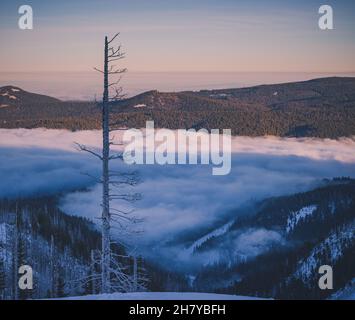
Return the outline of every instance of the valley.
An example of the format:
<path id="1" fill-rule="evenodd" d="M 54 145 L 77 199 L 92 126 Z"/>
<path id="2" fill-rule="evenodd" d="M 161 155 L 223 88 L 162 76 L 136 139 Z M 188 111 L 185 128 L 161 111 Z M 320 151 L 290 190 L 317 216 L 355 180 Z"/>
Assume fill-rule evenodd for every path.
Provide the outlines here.
<path id="1" fill-rule="evenodd" d="M 129 246 L 114 246 L 115 253 L 123 257 L 116 261 L 129 266 L 129 273 L 134 271 L 137 261 L 144 280 L 142 290 L 158 292 L 208 292 L 233 296 L 284 299 L 324 299 L 353 294 L 354 269 L 355 156 L 353 151 L 355 147 L 355 78 L 325 78 L 303 82 L 235 89 L 204 90 L 167 93 L 152 90 L 111 105 L 113 126 L 145 127 L 146 120 L 154 120 L 156 127 L 174 129 L 217 129 L 232 128 L 231 151 L 231 170 L 227 176 L 214 177 L 210 174 L 212 165 L 133 165 L 143 182 L 134 188 L 143 198 L 134 205 L 135 216 L 143 222 L 140 228 L 141 234 L 129 240 Z M 100 173 L 100 163 L 75 149 L 75 142 L 83 143 L 95 150 L 100 148 L 100 104 L 93 102 L 65 101 L 24 91 L 20 87 L 9 86 L 0 88 L 0 211 L 0 290 L 4 298 L 53 298 L 83 296 L 97 293 L 95 256 L 100 248 L 100 236 L 97 220 L 100 210 L 100 186 L 92 178 Z M 13 290 L 14 274 L 14 241 L 19 262 L 34 264 L 36 287 L 30 296 L 20 296 Z M 335 276 L 335 288 L 331 291 L 319 291 L 317 267 L 323 264 L 332 264 Z M 129 169 L 117 159 L 111 167 L 118 172 Z M 113 236 L 120 243 L 125 234 L 114 232 Z M 127 208 L 118 201 L 112 204 L 117 208 Z M 133 247 L 136 257 L 130 256 Z"/>

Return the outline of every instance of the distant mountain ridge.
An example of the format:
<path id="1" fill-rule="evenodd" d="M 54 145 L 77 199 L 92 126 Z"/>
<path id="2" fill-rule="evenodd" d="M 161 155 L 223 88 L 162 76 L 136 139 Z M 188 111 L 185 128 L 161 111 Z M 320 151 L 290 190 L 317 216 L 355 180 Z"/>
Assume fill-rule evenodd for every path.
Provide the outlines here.
<path id="1" fill-rule="evenodd" d="M 58 99 L 43 95 L 32 93 L 25 91 L 18 87 L 12 86 L 6 86 L 0 88 L 0 105 L 2 105 L 2 108 L 9 107 L 25 107 L 32 104 L 36 104 L 46 106 L 44 104 L 57 103 L 61 101 Z"/>
<path id="2" fill-rule="evenodd" d="M 156 127 L 163 127 L 172 129 L 187 128 L 195 128 L 218 129 L 231 128 L 234 135 L 256 136 L 271 135 L 287 137 L 310 137 L 333 138 L 355 135 L 355 78 L 332 77 L 300 82 L 257 86 L 246 88 L 174 92 L 167 92 L 149 91 L 116 103 L 112 105 L 112 122 L 118 126 L 136 127 L 144 127 L 147 120 L 154 120 Z M 0 88 L 0 128 L 17 128 L 21 127 L 30 128 L 40 127 L 53 128 L 62 128 L 72 130 L 80 130 L 101 129 L 100 103 L 90 102 L 61 101 L 57 99 L 27 92 L 17 87 L 8 86 Z"/>

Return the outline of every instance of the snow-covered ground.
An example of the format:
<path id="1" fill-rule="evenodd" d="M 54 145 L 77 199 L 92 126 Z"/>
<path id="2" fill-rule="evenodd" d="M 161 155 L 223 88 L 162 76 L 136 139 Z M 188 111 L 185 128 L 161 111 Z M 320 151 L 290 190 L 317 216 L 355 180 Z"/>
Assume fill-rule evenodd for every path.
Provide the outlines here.
<path id="1" fill-rule="evenodd" d="M 146 107 L 146 104 L 138 104 L 133 107 L 134 108 L 142 108 Z"/>
<path id="2" fill-rule="evenodd" d="M 120 293 L 106 294 L 90 295 L 65 298 L 63 299 L 67 300 L 263 300 L 259 298 L 243 296 L 220 294 L 207 293 L 189 292 L 137 292 L 133 293 Z"/>
<path id="3" fill-rule="evenodd" d="M 296 212 L 292 212 L 290 216 L 288 217 L 286 231 L 288 233 L 292 231 L 297 225 L 300 221 L 305 219 L 308 216 L 312 215 L 317 208 L 317 206 L 316 205 L 312 205 L 303 208 Z"/>
<path id="4" fill-rule="evenodd" d="M 298 268 L 295 273 L 296 278 L 301 279 L 305 283 L 317 271 L 315 271 L 320 264 L 319 261 L 319 256 L 326 253 L 329 255 L 328 261 L 330 265 L 334 265 L 339 259 L 343 254 L 344 250 L 351 245 L 351 240 L 354 235 L 354 230 L 355 224 L 351 223 L 342 228 L 338 233 L 332 232 L 326 239 L 313 249 L 308 257 L 300 262 Z"/>
<path id="5" fill-rule="evenodd" d="M 353 278 L 351 282 L 342 289 L 338 291 L 329 298 L 332 300 L 355 300 L 355 278 Z"/>

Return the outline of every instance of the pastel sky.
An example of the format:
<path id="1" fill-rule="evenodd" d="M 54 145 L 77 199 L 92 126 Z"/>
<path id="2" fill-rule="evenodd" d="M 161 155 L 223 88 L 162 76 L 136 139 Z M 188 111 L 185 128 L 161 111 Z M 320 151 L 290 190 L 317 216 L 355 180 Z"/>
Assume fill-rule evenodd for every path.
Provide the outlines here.
<path id="1" fill-rule="evenodd" d="M 355 1 L 351 0 L 322 1 L 310 0 L 287 1 L 283 0 L 139 0 L 72 0 L 50 1 L 0 0 L 0 72 L 32 71 L 84 71 L 101 64 L 103 38 L 105 34 L 112 35 L 117 31 L 121 32 L 121 42 L 127 55 L 124 65 L 131 71 L 209 71 L 276 72 L 355 72 Z M 318 10 L 321 4 L 331 4 L 334 10 L 335 30 L 321 31 L 318 27 Z M 34 14 L 34 30 L 19 30 L 17 25 L 19 16 L 17 10 L 21 4 L 31 4 Z"/>

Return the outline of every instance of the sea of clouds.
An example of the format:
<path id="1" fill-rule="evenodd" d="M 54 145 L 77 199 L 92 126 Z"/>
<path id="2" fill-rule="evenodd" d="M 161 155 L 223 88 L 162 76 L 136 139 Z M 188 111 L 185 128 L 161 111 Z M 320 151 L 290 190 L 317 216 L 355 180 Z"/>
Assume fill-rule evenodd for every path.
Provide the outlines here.
<path id="1" fill-rule="evenodd" d="M 142 183 L 130 191 L 142 193 L 143 199 L 133 204 L 116 203 L 115 206 L 127 209 L 133 206 L 135 211 L 132 215 L 144 219 L 138 228 L 144 232 L 131 239 L 148 255 L 157 252 L 168 257 L 177 256 L 172 247 L 169 252 L 169 243 L 178 239 L 180 235 L 197 230 L 207 229 L 226 220 L 230 211 L 267 197 L 289 194 L 310 189 L 316 186 L 325 178 L 340 176 L 349 176 L 355 178 L 355 140 L 350 138 L 334 140 L 329 139 L 260 137 L 256 138 L 244 137 L 232 137 L 232 170 L 228 176 L 212 176 L 210 167 L 205 165 L 142 165 L 128 166 L 115 159 L 112 165 L 114 169 L 124 171 L 138 170 Z M 99 150 L 101 141 L 100 131 L 84 131 L 72 132 L 64 130 L 32 129 L 0 129 L 0 197 L 18 197 L 63 193 L 61 207 L 66 213 L 88 217 L 94 220 L 100 216 L 100 186 L 86 174 L 99 177 L 101 167 L 99 161 L 90 155 L 76 150 L 74 142 L 78 142 Z M 236 248 L 240 247 L 244 254 L 248 247 L 245 243 L 253 250 L 263 241 L 277 241 L 279 236 L 265 231 L 251 231 L 237 239 Z"/>

